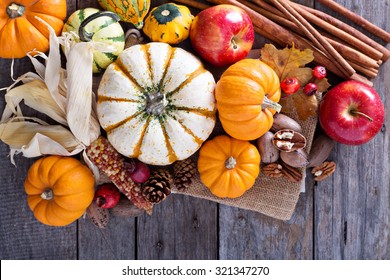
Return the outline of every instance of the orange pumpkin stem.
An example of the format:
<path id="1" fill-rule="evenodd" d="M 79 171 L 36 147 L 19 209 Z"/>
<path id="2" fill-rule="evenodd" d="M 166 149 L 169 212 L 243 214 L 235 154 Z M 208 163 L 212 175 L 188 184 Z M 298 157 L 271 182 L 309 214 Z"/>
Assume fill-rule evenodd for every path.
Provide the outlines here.
<path id="1" fill-rule="evenodd" d="M 6 9 L 7 15 L 8 13 L 9 18 L 13 19 L 19 17 L 23 15 L 25 11 L 25 7 L 23 5 L 15 3 L 11 3 Z"/>
<path id="2" fill-rule="evenodd" d="M 230 156 L 225 162 L 225 167 L 228 169 L 233 169 L 236 165 L 237 163 L 234 157 L 232 156 Z"/>
<path id="3" fill-rule="evenodd" d="M 279 113 L 281 111 L 282 107 L 279 103 L 273 101 L 265 96 L 264 95 L 264 99 L 261 105 L 263 109 L 269 108 L 267 109 L 272 109 Z"/>
<path id="4" fill-rule="evenodd" d="M 50 200 L 54 198 L 54 195 L 52 189 L 48 189 L 46 190 L 41 194 L 41 198 L 46 200 Z"/>

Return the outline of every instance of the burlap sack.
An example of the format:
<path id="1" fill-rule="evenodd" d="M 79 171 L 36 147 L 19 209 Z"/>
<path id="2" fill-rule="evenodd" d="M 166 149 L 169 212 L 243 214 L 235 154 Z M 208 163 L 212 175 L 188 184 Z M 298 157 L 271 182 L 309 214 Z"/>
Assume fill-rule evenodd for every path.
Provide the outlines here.
<path id="1" fill-rule="evenodd" d="M 234 199 L 221 199 L 212 194 L 206 186 L 200 181 L 199 173 L 196 173 L 193 184 L 184 191 L 179 192 L 182 194 L 213 201 L 226 205 L 240 208 L 255 211 L 274 218 L 282 220 L 290 220 L 298 201 L 302 186 L 305 182 L 306 169 L 301 169 L 303 176 L 302 182 L 293 183 L 283 178 L 271 178 L 264 176 L 261 171 L 253 187 L 242 196 Z M 305 149 L 309 154 L 317 123 L 317 117 L 313 116 L 303 122 L 299 122 L 303 129 L 303 134 L 307 140 L 307 145 Z M 210 139 L 214 136 L 225 133 L 219 123 L 218 123 Z M 198 152 L 192 158 L 197 163 Z M 290 115 L 291 118 L 297 119 L 296 115 Z"/>

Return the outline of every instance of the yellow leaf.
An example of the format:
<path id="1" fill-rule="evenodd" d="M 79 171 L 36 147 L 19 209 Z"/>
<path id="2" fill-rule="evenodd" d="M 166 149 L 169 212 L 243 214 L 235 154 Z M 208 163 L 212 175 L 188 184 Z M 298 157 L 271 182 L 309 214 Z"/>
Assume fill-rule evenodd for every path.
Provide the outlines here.
<path id="1" fill-rule="evenodd" d="M 301 50 L 295 48 L 294 45 L 290 48 L 287 47 L 283 49 L 277 49 L 274 45 L 270 44 L 265 44 L 261 51 L 261 57 L 260 59 L 274 69 L 282 82 L 286 77 L 295 76 L 294 72 L 299 68 L 313 61 L 314 57 L 313 55 L 313 51 L 309 49 Z"/>

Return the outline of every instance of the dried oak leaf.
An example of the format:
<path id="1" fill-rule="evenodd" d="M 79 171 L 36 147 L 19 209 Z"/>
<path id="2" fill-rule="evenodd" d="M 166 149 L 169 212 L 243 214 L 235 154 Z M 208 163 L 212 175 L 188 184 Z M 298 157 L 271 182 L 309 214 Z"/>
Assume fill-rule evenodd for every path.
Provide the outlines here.
<path id="1" fill-rule="evenodd" d="M 309 49 L 301 50 L 295 48 L 294 45 L 290 48 L 278 49 L 272 44 L 265 44 L 261 51 L 261 60 L 272 68 L 276 72 L 282 82 L 286 77 L 292 76 L 296 77 L 297 73 L 296 72 L 297 69 L 304 66 L 309 63 L 313 61 L 314 57 L 313 55 L 313 51 Z"/>

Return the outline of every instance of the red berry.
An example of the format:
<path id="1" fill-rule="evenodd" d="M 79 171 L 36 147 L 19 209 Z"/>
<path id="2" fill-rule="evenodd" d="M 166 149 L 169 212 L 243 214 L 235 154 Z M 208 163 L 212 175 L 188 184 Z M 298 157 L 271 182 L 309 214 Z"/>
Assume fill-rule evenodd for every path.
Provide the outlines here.
<path id="1" fill-rule="evenodd" d="M 307 96 L 311 96 L 315 94 L 317 92 L 318 88 L 317 84 L 313 83 L 308 83 L 304 88 L 303 90 L 304 92 Z"/>
<path id="2" fill-rule="evenodd" d="M 150 171 L 149 167 L 145 164 L 139 161 L 137 161 L 135 165 L 135 169 L 134 172 L 130 173 L 130 178 L 136 183 L 144 183 L 148 179 L 150 175 Z"/>
<path id="3" fill-rule="evenodd" d="M 118 189 L 114 184 L 108 183 L 107 184 L 103 184 L 99 186 L 95 194 L 94 200 L 99 207 L 108 209 L 109 208 L 113 208 L 119 202 L 120 198 L 120 193 Z"/>
<path id="4" fill-rule="evenodd" d="M 312 72 L 312 75 L 317 79 L 322 79 L 326 77 L 327 73 L 326 68 L 323 66 L 318 66 L 314 67 L 314 68 Z"/>
<path id="5" fill-rule="evenodd" d="M 285 79 L 284 79 L 280 85 L 283 92 L 287 94 L 288 95 L 290 95 L 296 92 L 300 87 L 300 83 L 298 79 L 294 77 L 289 77 Z"/>

